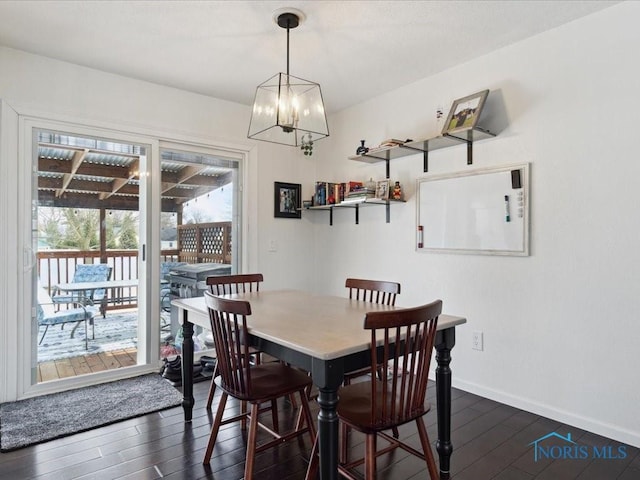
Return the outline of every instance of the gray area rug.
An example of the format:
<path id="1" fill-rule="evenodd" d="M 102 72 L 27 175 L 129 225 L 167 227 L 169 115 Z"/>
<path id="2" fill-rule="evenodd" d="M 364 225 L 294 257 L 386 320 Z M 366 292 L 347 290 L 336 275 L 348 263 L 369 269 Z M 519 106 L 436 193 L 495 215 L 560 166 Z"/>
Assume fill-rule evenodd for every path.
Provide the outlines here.
<path id="1" fill-rule="evenodd" d="M 5 452 L 77 433 L 160 410 L 180 405 L 182 401 L 182 394 L 159 375 L 154 373 L 142 376 L 19 401 L 0 404 L 0 451 Z"/>

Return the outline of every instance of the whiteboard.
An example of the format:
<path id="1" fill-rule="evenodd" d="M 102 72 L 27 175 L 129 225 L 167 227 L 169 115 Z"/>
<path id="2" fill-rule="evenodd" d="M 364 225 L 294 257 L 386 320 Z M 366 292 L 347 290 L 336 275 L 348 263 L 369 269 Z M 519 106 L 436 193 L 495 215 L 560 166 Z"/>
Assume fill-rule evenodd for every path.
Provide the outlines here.
<path id="1" fill-rule="evenodd" d="M 529 255 L 529 163 L 427 176 L 417 181 L 417 218 L 418 230 L 417 247 L 418 251 L 525 256 Z"/>

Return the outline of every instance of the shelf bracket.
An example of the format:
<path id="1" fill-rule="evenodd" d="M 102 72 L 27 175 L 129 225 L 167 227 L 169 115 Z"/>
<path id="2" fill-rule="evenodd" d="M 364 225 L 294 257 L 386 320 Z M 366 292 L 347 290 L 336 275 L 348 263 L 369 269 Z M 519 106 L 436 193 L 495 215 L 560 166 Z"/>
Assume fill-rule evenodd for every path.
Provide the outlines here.
<path id="1" fill-rule="evenodd" d="M 386 223 L 390 223 L 390 203 L 387 199 L 386 206 Z"/>
<path id="2" fill-rule="evenodd" d="M 472 165 L 473 163 L 473 141 L 471 140 L 466 140 L 467 146 L 467 165 Z"/>
<path id="3" fill-rule="evenodd" d="M 386 159 L 386 177 L 384 178 L 389 179 L 390 177 L 390 160 L 388 159 Z"/>
<path id="4" fill-rule="evenodd" d="M 359 205 L 356 204 L 355 207 L 355 224 L 358 225 L 359 223 Z"/>
<path id="5" fill-rule="evenodd" d="M 428 150 L 425 150 L 423 153 L 423 170 L 425 173 L 428 172 L 428 159 L 429 155 L 428 154 Z"/>
<path id="6" fill-rule="evenodd" d="M 333 226 L 333 207 L 330 207 L 329 210 L 329 222 L 330 226 Z"/>

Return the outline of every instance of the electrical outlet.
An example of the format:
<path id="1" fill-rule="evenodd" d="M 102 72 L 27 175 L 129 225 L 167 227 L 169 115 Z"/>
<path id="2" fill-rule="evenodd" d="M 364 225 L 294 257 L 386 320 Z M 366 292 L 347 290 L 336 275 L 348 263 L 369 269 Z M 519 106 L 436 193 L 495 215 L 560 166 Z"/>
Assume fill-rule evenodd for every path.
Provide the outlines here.
<path id="1" fill-rule="evenodd" d="M 472 347 L 474 350 L 483 351 L 483 332 L 479 331 L 474 331 L 472 334 Z"/>

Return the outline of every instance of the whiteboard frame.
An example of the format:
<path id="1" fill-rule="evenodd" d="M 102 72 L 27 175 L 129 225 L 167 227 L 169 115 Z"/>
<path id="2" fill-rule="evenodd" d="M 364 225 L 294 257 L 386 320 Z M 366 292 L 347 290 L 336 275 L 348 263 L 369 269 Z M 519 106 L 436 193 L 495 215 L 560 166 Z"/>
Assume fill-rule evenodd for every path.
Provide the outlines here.
<path id="1" fill-rule="evenodd" d="M 437 253 L 471 254 L 480 255 L 511 256 L 529 256 L 530 216 L 530 163 L 515 164 L 503 165 L 495 167 L 486 167 L 477 169 L 452 172 L 441 174 L 436 174 L 425 177 L 417 178 L 416 183 L 416 232 L 420 225 L 420 211 L 421 199 L 420 197 L 421 185 L 426 182 L 437 181 L 455 178 L 504 172 L 515 170 L 521 170 L 521 183 L 523 194 L 523 246 L 522 250 L 502 250 L 480 249 L 447 248 L 437 247 L 418 247 L 418 239 L 416 242 L 416 251 L 420 252 Z"/>

